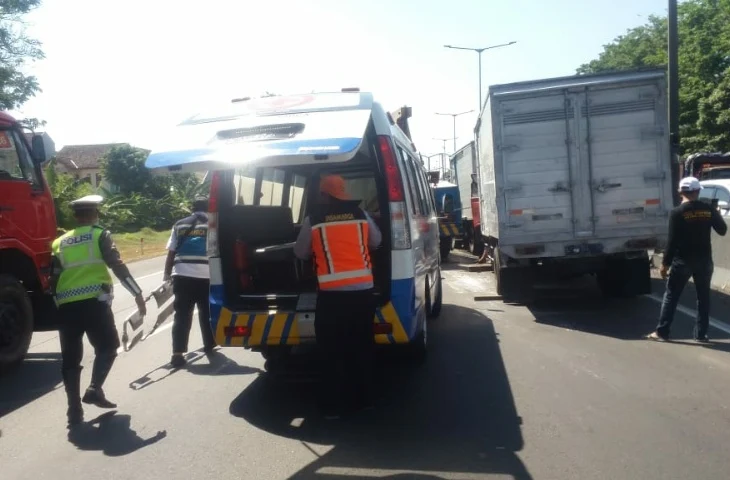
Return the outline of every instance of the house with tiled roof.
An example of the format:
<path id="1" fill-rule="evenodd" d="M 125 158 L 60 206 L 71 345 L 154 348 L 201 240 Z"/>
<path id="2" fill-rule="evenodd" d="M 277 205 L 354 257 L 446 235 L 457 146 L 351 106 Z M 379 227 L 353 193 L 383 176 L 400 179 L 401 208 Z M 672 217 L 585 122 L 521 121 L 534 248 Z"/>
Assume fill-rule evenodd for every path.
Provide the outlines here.
<path id="1" fill-rule="evenodd" d="M 65 146 L 56 154 L 55 161 L 55 168 L 60 173 L 67 173 L 81 179 L 87 179 L 95 189 L 101 186 L 108 189 L 113 189 L 103 179 L 100 161 L 113 147 L 123 145 L 122 143 L 113 143 L 109 144 L 83 145 L 69 145 Z"/>

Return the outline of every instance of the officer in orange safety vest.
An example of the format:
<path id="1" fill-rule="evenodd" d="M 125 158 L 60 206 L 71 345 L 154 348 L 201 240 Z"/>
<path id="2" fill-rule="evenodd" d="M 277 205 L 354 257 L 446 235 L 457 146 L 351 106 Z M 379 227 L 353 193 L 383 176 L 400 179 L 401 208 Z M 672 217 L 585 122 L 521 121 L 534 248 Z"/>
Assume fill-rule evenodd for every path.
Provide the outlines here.
<path id="1" fill-rule="evenodd" d="M 318 291 L 315 318 L 315 335 L 322 354 L 324 379 L 321 404 L 326 418 L 337 419 L 348 407 L 353 410 L 372 407 L 372 392 L 374 345 L 373 323 L 376 307 L 373 285 L 370 251 L 380 245 L 382 238 L 381 232 L 371 217 L 358 206 L 361 200 L 351 200 L 346 191 L 345 181 L 341 176 L 329 175 L 320 179 L 320 203 L 312 214 L 304 219 L 294 250 L 296 256 L 305 261 L 313 255 L 318 282 Z"/>

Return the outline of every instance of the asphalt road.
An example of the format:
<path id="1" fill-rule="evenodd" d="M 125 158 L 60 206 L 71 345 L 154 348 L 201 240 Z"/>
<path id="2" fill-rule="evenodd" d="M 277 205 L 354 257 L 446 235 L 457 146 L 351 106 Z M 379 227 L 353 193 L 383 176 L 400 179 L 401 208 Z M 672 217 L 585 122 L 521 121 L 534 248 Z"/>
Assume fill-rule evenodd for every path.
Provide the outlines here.
<path id="1" fill-rule="evenodd" d="M 211 360 L 194 351 L 187 368 L 171 373 L 166 366 L 170 352 L 170 329 L 163 329 L 131 351 L 121 353 L 104 390 L 120 407 L 112 414 L 88 406 L 85 417 L 93 422 L 71 437 L 65 429 L 65 398 L 60 381 L 57 335 L 50 333 L 37 334 L 28 361 L 14 373 L 0 379 L 0 479 L 211 479 L 364 478 L 471 479 L 475 478 L 536 479 L 719 479 L 728 477 L 730 428 L 730 339 L 720 328 L 711 329 L 712 345 L 698 346 L 691 339 L 691 317 L 679 312 L 673 333 L 676 343 L 653 343 L 640 338 L 654 326 L 659 304 L 650 298 L 604 301 L 589 280 L 547 290 L 530 306 L 506 305 L 498 300 L 474 300 L 494 293 L 493 274 L 464 272 L 455 256 L 444 272 L 445 303 L 441 316 L 429 324 L 430 356 L 425 366 L 413 368 L 392 355 L 378 360 L 380 406 L 374 411 L 354 419 L 328 423 L 316 414 L 313 382 L 276 381 L 261 373 L 263 362 L 259 355 L 225 347 Z M 133 272 L 146 292 L 160 283 L 162 259 L 133 264 Z M 115 306 L 118 324 L 135 307 L 131 298 L 119 288 Z M 719 328 L 730 316 L 728 309 L 713 309 Z M 191 349 L 203 346 L 195 324 L 191 335 Z M 83 381 L 88 379 L 92 357 L 87 349 Z"/>

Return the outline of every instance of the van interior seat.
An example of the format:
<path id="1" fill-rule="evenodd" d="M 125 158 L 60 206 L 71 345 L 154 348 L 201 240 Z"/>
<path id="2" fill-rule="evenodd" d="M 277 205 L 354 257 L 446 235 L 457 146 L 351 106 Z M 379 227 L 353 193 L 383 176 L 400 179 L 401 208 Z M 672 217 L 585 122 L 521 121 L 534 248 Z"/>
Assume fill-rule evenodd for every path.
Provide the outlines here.
<path id="1" fill-rule="evenodd" d="M 254 247 L 260 247 L 276 245 L 292 242 L 296 239 L 293 218 L 292 209 L 287 206 L 267 206 L 245 205 L 234 205 L 231 211 L 231 223 L 237 237 Z"/>

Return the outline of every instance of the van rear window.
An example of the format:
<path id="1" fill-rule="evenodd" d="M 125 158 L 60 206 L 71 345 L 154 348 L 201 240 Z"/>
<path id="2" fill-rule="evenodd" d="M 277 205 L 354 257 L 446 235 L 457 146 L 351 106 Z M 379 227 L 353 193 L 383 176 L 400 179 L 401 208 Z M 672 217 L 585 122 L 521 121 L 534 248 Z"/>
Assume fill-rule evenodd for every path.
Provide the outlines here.
<path id="1" fill-rule="evenodd" d="M 301 223 L 306 213 L 306 205 L 310 178 L 318 178 L 317 173 L 300 170 L 271 167 L 262 167 L 257 169 L 252 168 L 238 169 L 233 172 L 234 205 L 288 206 L 292 211 L 292 218 L 295 223 Z M 371 214 L 380 212 L 376 179 L 370 171 L 351 171 L 342 174 L 346 184 L 346 190 L 353 199 L 360 200 L 360 207 Z M 330 173 L 340 174 L 338 171 Z"/>

